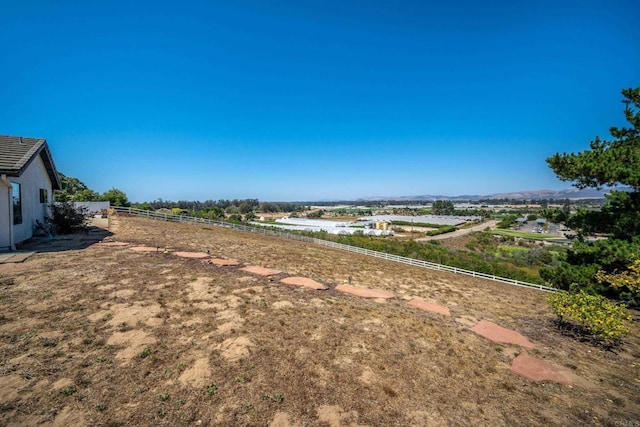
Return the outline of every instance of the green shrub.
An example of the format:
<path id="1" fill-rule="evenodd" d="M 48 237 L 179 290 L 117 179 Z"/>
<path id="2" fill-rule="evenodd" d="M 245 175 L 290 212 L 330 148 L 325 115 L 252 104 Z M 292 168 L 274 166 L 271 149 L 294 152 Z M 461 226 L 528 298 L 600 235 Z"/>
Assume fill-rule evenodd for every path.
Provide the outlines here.
<path id="1" fill-rule="evenodd" d="M 74 203 L 70 201 L 66 201 L 64 202 L 57 202 L 50 205 L 51 213 L 50 222 L 56 227 L 56 231 L 61 234 L 68 234 L 73 233 L 74 230 L 86 226 L 89 220 L 89 215 L 86 207 L 81 206 L 75 207 Z"/>
<path id="2" fill-rule="evenodd" d="M 623 336 L 629 332 L 627 322 L 631 321 L 631 317 L 624 305 L 607 299 L 599 295 L 590 295 L 584 292 L 574 293 L 557 292 L 546 298 L 558 320 L 561 327 L 572 325 L 591 335 L 597 339 L 609 344 L 615 343 Z"/>
<path id="3" fill-rule="evenodd" d="M 242 216 L 238 214 L 231 214 L 225 219 L 229 222 L 235 223 L 239 224 L 242 223 Z"/>
<path id="4" fill-rule="evenodd" d="M 426 232 L 426 235 L 430 236 L 434 236 L 447 233 L 456 231 L 458 228 L 454 226 L 448 225 L 446 226 L 442 226 L 440 227 L 436 230 L 431 230 Z"/>

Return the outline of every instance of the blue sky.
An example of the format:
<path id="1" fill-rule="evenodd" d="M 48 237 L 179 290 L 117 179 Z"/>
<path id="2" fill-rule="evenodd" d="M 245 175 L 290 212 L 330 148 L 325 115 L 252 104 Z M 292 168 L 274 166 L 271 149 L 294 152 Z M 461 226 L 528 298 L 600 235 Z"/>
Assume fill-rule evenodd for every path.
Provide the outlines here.
<path id="1" fill-rule="evenodd" d="M 607 136 L 610 125 L 624 125 L 620 89 L 640 86 L 640 3 L 635 0 L 589 1 L 347 1 L 52 1 L 11 0 L 0 3 L 3 24 L 0 28 L 0 134 L 47 138 L 59 171 L 78 178 L 100 193 L 114 186 L 126 192 L 132 201 L 252 198 L 275 201 L 341 199 L 372 196 L 489 194 L 508 191 L 567 188 L 546 165 L 545 158 L 556 152 L 581 152 L 596 135 Z"/>

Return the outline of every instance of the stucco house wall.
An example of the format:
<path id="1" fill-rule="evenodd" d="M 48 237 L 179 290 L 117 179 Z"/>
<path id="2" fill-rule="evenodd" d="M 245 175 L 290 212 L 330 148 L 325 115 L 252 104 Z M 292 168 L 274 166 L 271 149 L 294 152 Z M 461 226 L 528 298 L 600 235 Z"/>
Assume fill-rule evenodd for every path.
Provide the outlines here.
<path id="1" fill-rule="evenodd" d="M 31 238 L 37 221 L 44 223 L 46 218 L 49 214 L 49 205 L 53 202 L 53 190 L 60 190 L 61 186 L 49 147 L 45 139 L 15 136 L 0 135 L 0 250 L 5 249 L 15 250 L 15 244 Z M 18 224 L 14 224 L 14 194 L 19 188 L 20 202 L 19 206 L 21 219 Z"/>
<path id="2" fill-rule="evenodd" d="M 32 237 L 35 224 L 37 219 L 44 224 L 45 218 L 49 213 L 49 205 L 52 200 L 53 189 L 48 174 L 41 157 L 39 155 L 19 177 L 9 177 L 8 180 L 13 183 L 19 183 L 21 186 L 22 220 L 22 224 L 14 225 L 14 242 L 19 243 Z M 40 189 L 46 189 L 47 193 L 47 200 L 43 203 L 40 202 Z"/>
<path id="3" fill-rule="evenodd" d="M 10 245 L 10 237 L 8 231 L 12 224 L 12 218 L 10 214 L 10 206 L 9 191 L 7 187 L 2 183 L 0 183 L 0 250 L 8 248 Z"/>

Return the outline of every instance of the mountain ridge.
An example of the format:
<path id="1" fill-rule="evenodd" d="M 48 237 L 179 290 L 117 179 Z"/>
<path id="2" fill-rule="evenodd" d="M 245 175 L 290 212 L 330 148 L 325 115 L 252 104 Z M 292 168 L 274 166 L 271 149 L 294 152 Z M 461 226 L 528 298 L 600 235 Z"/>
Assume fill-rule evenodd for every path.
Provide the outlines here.
<path id="1" fill-rule="evenodd" d="M 627 188 L 617 188 L 597 189 L 591 188 L 583 189 L 572 188 L 561 190 L 527 190 L 512 192 L 508 192 L 485 195 L 459 195 L 455 196 L 437 195 L 395 196 L 386 197 L 376 196 L 356 199 L 362 201 L 421 201 L 440 200 L 463 201 L 493 200 L 508 199 L 516 200 L 567 199 L 600 199 L 613 190 L 629 191 Z"/>

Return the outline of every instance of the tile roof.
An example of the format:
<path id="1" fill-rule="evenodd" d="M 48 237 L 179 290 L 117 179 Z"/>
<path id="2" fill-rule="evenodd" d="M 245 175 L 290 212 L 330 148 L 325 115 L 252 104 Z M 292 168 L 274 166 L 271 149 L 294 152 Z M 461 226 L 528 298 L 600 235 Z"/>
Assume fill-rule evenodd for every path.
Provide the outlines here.
<path id="1" fill-rule="evenodd" d="M 46 140 L 41 138 L 30 138 L 15 136 L 0 135 L 0 174 L 5 174 L 9 176 L 20 176 L 33 160 L 40 155 L 49 175 L 54 190 L 61 189 L 55 166 Z"/>

